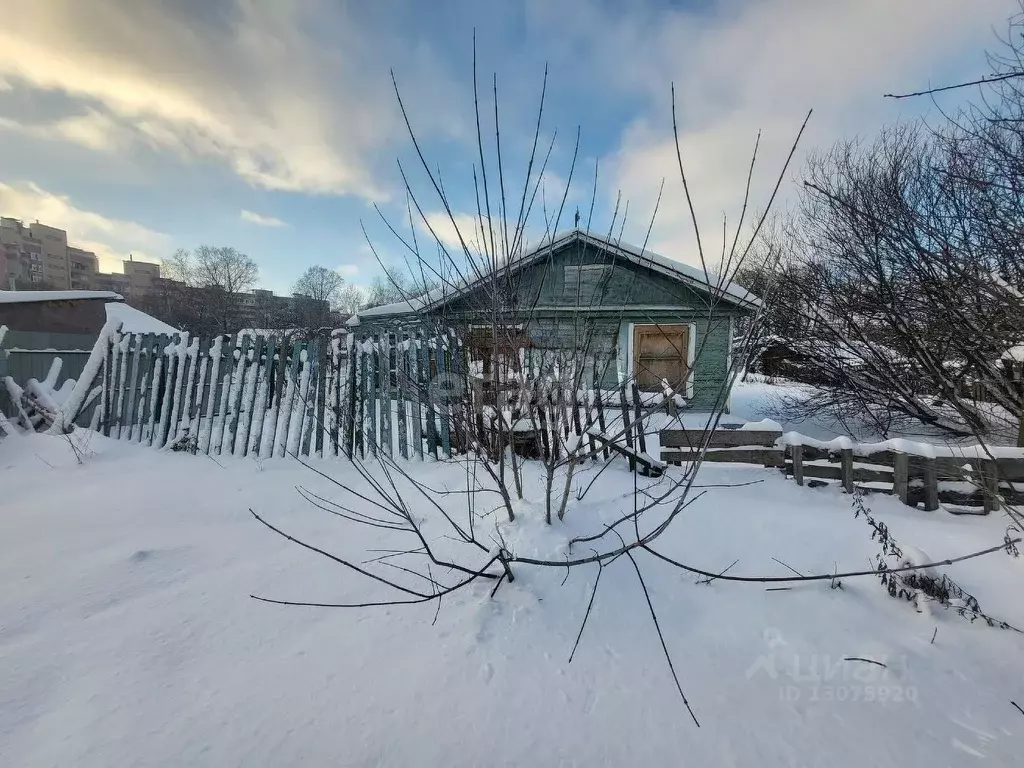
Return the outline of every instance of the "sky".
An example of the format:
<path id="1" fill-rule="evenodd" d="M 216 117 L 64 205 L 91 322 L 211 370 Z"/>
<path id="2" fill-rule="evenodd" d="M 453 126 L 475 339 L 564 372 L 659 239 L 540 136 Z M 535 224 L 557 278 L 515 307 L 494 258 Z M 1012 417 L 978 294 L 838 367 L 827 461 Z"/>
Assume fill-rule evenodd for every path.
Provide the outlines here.
<path id="1" fill-rule="evenodd" d="M 516 218 L 534 137 L 545 65 L 548 75 L 534 178 L 550 143 L 552 150 L 526 233 L 533 243 L 567 197 L 557 229 L 571 228 L 576 209 L 594 231 L 621 230 L 624 240 L 648 245 L 672 259 L 698 262 L 673 143 L 671 88 L 675 87 L 680 150 L 707 248 L 720 247 L 723 218 L 737 222 L 754 141 L 762 131 L 750 207 L 762 209 L 807 110 L 813 114 L 779 200 L 783 208 L 793 199 L 804 153 L 937 109 L 929 100 L 885 100 L 882 94 L 975 78 L 988 72 L 984 56 L 1019 5 L 1016 0 L 441 0 L 174 0 L 0 0 L 0 213 L 66 228 L 71 242 L 97 252 L 102 270 L 119 270 L 122 257 L 157 260 L 202 244 L 235 246 L 257 260 L 263 285 L 284 294 L 307 267 L 318 264 L 337 269 L 351 282 L 366 285 L 379 270 L 378 261 L 402 264 L 408 252 L 380 214 L 411 243 L 406 190 L 399 163 L 424 217 L 444 242 L 455 233 L 412 142 L 392 82 L 392 71 L 419 147 L 458 222 L 471 221 L 476 209 L 473 174 L 480 167 L 474 104 L 473 36 L 475 32 L 484 157 L 496 219 L 500 194 L 495 148 L 493 78 L 497 81 L 502 167 L 510 219 Z M 428 230 L 414 209 L 413 222 L 421 248 Z"/>

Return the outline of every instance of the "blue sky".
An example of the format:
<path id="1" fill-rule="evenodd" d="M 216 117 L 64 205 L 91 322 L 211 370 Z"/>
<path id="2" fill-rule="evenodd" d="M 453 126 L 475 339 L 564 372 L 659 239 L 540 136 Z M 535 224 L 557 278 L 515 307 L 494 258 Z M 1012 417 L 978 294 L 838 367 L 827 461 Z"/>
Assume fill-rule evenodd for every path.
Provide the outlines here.
<path id="1" fill-rule="evenodd" d="M 378 220 L 373 204 L 401 222 L 406 202 L 395 158 L 415 170 L 415 160 L 389 79 L 393 68 L 430 164 L 440 168 L 453 209 L 466 216 L 474 210 L 471 173 L 476 154 L 470 43 L 476 29 L 485 118 L 492 121 L 491 74 L 499 79 L 503 158 L 512 198 L 521 191 L 544 65 L 550 68 L 542 137 L 558 133 L 544 193 L 550 207 L 564 190 L 577 125 L 581 130 L 580 151 L 563 228 L 578 205 L 587 217 L 596 162 L 599 170 L 593 229 L 608 229 L 617 196 L 630 200 L 625 239 L 643 241 L 662 179 L 667 184 L 650 242 L 659 252 L 692 264 L 696 259 L 671 141 L 670 84 L 677 88 L 682 148 L 704 232 L 719 232 L 723 215 L 737 217 L 749 156 L 758 129 L 764 131 L 754 199 L 763 201 L 807 108 L 816 109 L 803 148 L 824 148 L 843 136 L 871 132 L 887 121 L 933 109 L 929 101 L 893 102 L 881 94 L 985 74 L 984 52 L 1018 6 L 1015 0 L 540 0 L 376 0 L 35 0 L 0 0 L 0 212 L 65 227 L 72 241 L 97 250 L 106 269 L 130 252 L 154 260 L 200 244 L 233 245 L 256 258 L 264 285 L 282 293 L 312 263 L 338 268 L 354 283 L 368 283 L 378 268 L 361 231 L 361 220 L 384 259 L 396 261 L 403 249 Z M 432 221 L 442 208 L 422 173 L 413 173 L 413 187 Z M 544 230 L 538 209 L 529 232 L 535 238 Z"/>

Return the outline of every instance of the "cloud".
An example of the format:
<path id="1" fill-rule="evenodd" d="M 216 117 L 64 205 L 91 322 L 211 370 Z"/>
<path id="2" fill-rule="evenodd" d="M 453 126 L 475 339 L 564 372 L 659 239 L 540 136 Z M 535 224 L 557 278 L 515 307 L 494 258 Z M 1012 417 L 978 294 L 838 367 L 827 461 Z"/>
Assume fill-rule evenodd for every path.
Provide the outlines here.
<path id="1" fill-rule="evenodd" d="M 398 62 L 415 56 L 417 65 L 410 77 L 410 90 L 417 90 L 418 78 L 441 81 L 428 55 L 407 53 L 383 34 L 368 34 L 347 10 L 328 0 L 282 3 L 275 0 L 229 0 L 217 3 L 167 3 L 160 0 L 112 0 L 100 4 L 66 0 L 30 3 L 7 15 L 0 31 L 0 81 L 31 92 L 68 96 L 85 117 L 20 128 L 26 133 L 73 142 L 94 149 L 127 148 L 131 140 L 193 160 L 212 159 L 225 164 L 252 185 L 277 190 L 386 198 L 387 192 L 373 174 L 373 158 L 401 129 L 382 57 L 394 53 Z"/>
<path id="2" fill-rule="evenodd" d="M 419 228 L 432 242 L 435 237 L 448 249 L 461 254 L 463 250 L 462 241 L 473 251 L 481 252 L 480 243 L 480 230 L 477 217 L 469 214 L 457 213 L 450 217 L 445 211 L 427 212 L 424 217 L 426 222 L 421 219 L 418 223 Z"/>
<path id="3" fill-rule="evenodd" d="M 129 132 L 107 116 L 95 110 L 88 110 L 87 112 L 48 122 L 36 123 L 24 123 L 8 118 L 0 117 L 0 129 L 6 130 L 42 139 L 61 140 L 81 146 L 94 151 L 113 152 L 129 138 Z"/>
<path id="4" fill-rule="evenodd" d="M 136 222 L 109 218 L 99 213 L 82 209 L 73 204 L 68 197 L 48 192 L 32 182 L 19 182 L 11 185 L 0 182 L 0 210 L 4 215 L 29 221 L 38 221 L 67 230 L 70 244 L 96 253 L 101 271 L 121 271 L 121 261 L 131 254 L 138 260 L 158 261 L 160 252 L 166 252 L 170 244 L 168 235 L 150 229 Z"/>
<path id="5" fill-rule="evenodd" d="M 698 258 L 671 137 L 670 84 L 675 83 L 681 150 L 706 248 L 720 254 L 723 214 L 734 226 L 739 217 L 750 158 L 758 131 L 763 130 L 751 201 L 752 209 L 762 209 L 808 107 L 816 110 L 791 171 L 797 172 L 808 148 L 826 148 L 841 137 L 874 130 L 909 110 L 927 109 L 930 103 L 899 105 L 882 99 L 882 93 L 946 78 L 969 58 L 984 71 L 983 49 L 995 43 L 991 24 L 1015 10 L 1006 0 L 900 0 L 774 0 L 770 4 L 753 0 L 723 0 L 699 10 L 646 5 L 616 14 L 609 6 L 555 7 L 535 1 L 531 4 L 532 24 L 551 25 L 570 12 L 575 22 L 564 26 L 567 55 L 585 56 L 595 75 L 607 85 L 607 99 L 623 93 L 646 102 L 622 132 L 616 148 L 600 160 L 607 208 L 619 189 L 631 203 L 626 231 L 633 240 L 643 239 L 663 178 L 665 190 L 652 234 L 652 247 L 692 263 Z M 609 58 L 587 41 L 611 39 L 630 56 Z M 787 182 L 781 200 L 783 206 L 795 187 Z"/>
<path id="6" fill-rule="evenodd" d="M 348 280 L 355 278 L 360 272 L 359 266 L 355 264 L 344 264 L 335 268 L 336 271 Z"/>
<path id="7" fill-rule="evenodd" d="M 240 220 L 260 226 L 269 227 L 285 227 L 289 224 L 278 218 L 269 216 L 265 216 L 242 208 L 240 215 Z"/>

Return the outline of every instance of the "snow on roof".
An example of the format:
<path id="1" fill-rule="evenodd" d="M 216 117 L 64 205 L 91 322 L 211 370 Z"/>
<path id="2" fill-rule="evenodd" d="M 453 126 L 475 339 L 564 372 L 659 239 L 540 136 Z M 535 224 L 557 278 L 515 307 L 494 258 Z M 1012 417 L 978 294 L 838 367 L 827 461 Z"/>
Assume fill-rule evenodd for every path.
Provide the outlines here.
<path id="1" fill-rule="evenodd" d="M 426 306 L 434 301 L 433 296 L 438 293 L 436 289 L 417 297 L 411 297 L 407 300 L 378 306 L 362 310 L 350 317 L 345 323 L 350 326 L 358 326 L 360 318 L 408 314 L 421 311 Z"/>
<path id="2" fill-rule="evenodd" d="M 138 333 L 143 334 L 148 333 L 172 335 L 179 332 L 177 329 L 135 308 L 123 303 L 107 303 L 105 307 L 108 320 L 116 320 L 121 322 L 121 332 L 126 333 Z"/>
<path id="3" fill-rule="evenodd" d="M 268 337 L 274 335 L 279 336 L 296 334 L 301 332 L 301 329 L 291 328 L 243 328 L 238 332 L 237 337 L 240 338 L 244 336 L 257 337 Z"/>
<path id="4" fill-rule="evenodd" d="M 1016 362 L 1024 361 L 1024 345 L 1016 345 L 1003 352 L 1001 359 L 1006 360 L 1010 360 Z"/>
<path id="5" fill-rule="evenodd" d="M 663 256 L 648 250 L 619 241 L 610 241 L 606 238 L 583 230 L 570 230 L 556 235 L 512 262 L 511 269 L 522 269 L 575 239 L 581 240 L 640 265 L 703 289 L 716 289 L 731 303 L 753 307 L 760 306 L 761 302 L 758 297 L 735 284 L 719 285 L 720 279 L 717 275 Z M 419 296 L 360 311 L 347 320 L 348 325 L 354 327 L 360 325 L 360 318 L 410 314 L 422 311 L 437 303 L 451 299 L 473 288 L 480 280 L 469 280 L 460 285 L 438 287 Z"/>
<path id="6" fill-rule="evenodd" d="M 0 304 L 11 303 L 23 303 L 53 301 L 84 300 L 99 300 L 124 302 L 123 296 L 114 292 L 104 291 L 71 290 L 65 291 L 10 291 L 0 290 Z"/>

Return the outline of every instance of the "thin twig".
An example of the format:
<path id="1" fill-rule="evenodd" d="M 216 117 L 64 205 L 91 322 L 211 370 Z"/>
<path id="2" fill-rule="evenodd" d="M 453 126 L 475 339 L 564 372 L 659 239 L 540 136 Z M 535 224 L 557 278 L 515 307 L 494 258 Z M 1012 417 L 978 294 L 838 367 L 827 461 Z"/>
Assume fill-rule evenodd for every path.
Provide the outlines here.
<path id="1" fill-rule="evenodd" d="M 866 576 L 876 576 L 882 573 L 897 573 L 915 571 L 949 565 L 1001 551 L 1005 551 L 1007 544 L 1019 544 L 1021 539 L 1017 538 L 983 550 L 957 557 L 921 565 L 904 566 L 896 568 L 863 570 L 836 574 L 813 575 L 797 577 L 759 577 L 719 575 L 681 563 L 654 550 L 645 543 L 639 542 L 635 544 L 661 560 L 694 574 L 719 578 L 728 581 L 755 583 L 770 583 L 777 582 L 786 583 Z"/>
<path id="2" fill-rule="evenodd" d="M 798 576 L 802 577 L 806 575 L 797 570 L 786 563 L 777 558 L 773 557 L 771 559 L 777 563 L 783 566 Z"/>
<path id="3" fill-rule="evenodd" d="M 698 584 L 709 584 L 717 578 L 718 576 L 713 576 L 705 578 L 699 579 L 695 582 Z M 740 561 L 736 559 L 727 567 L 719 574 L 719 576 L 729 571 L 729 570 Z"/>
<path id="4" fill-rule="evenodd" d="M 873 664 L 887 669 L 887 665 L 881 662 L 874 660 L 861 657 L 844 657 L 844 661 L 858 661 Z"/>
<path id="5" fill-rule="evenodd" d="M 683 691 L 670 654 L 646 585 L 638 565 L 631 551 L 626 550 L 626 553 L 633 565 L 641 585 L 659 640 L 678 691 L 695 724 L 701 727 Z"/>
<path id="6" fill-rule="evenodd" d="M 569 658 L 569 663 L 571 664 L 578 646 L 588 619 L 590 615 L 595 599 L 601 575 L 604 567 L 602 563 L 598 561 L 598 572 L 583 620 Z"/>
<path id="7" fill-rule="evenodd" d="M 897 94 L 887 93 L 883 95 L 884 98 L 903 99 L 933 94 L 962 88 L 999 82 L 1021 77 L 1024 77 L 1024 71 L 1016 71 L 999 75 L 986 76 L 976 80 L 909 93 L 901 94 Z"/>

